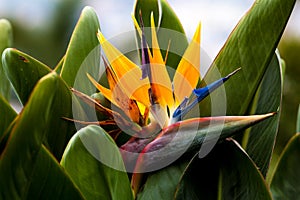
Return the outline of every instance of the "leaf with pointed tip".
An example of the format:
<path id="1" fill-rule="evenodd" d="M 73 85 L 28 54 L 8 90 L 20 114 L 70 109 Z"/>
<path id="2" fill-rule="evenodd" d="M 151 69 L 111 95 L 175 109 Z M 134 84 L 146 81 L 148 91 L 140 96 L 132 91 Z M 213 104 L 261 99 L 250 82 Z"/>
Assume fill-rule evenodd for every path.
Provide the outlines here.
<path id="1" fill-rule="evenodd" d="M 87 73 L 95 77 L 99 76 L 100 52 L 100 46 L 96 36 L 98 29 L 100 29 L 98 18 L 93 8 L 87 6 L 83 10 L 75 28 L 71 37 L 64 60 L 64 62 L 61 71 L 61 76 L 66 82 L 70 87 L 74 87 L 78 90 L 90 95 L 95 92 L 95 89 L 88 79 L 86 75 Z"/>
<path id="2" fill-rule="evenodd" d="M 10 22 L 5 19 L 0 19 L 0 59 L 5 48 L 11 47 L 13 38 L 12 32 L 12 28 Z M 2 62 L 0 60 L 0 95 L 2 95 L 8 102 L 10 98 L 10 91 L 11 87 L 10 83 L 3 70 Z"/>
<path id="3" fill-rule="evenodd" d="M 251 159 L 249 157 L 237 144 L 233 139 L 229 141 L 225 141 L 217 146 L 209 155 L 204 158 L 200 159 L 197 154 L 193 158 L 186 169 L 177 188 L 175 199 L 238 199 L 248 200 L 259 199 L 272 199 L 267 186 L 262 176 Z"/>
<path id="4" fill-rule="evenodd" d="M 70 141 L 64 153 L 61 163 L 74 182 L 79 188 L 83 195 L 87 199 L 133 199 L 133 195 L 131 189 L 129 180 L 118 148 L 111 137 L 99 126 L 91 125 L 79 130 Z"/>
<path id="5" fill-rule="evenodd" d="M 243 147 L 256 164 L 263 175 L 265 177 L 268 171 L 269 165 L 275 142 L 279 124 L 279 120 L 280 114 L 278 113 L 277 115 L 247 130 L 244 135 L 242 145 Z M 261 114 L 270 112 L 278 110 L 279 113 L 281 109 L 282 88 L 281 71 L 280 63 L 280 59 L 279 55 L 274 55 L 272 60 L 270 63 L 252 102 L 250 109 L 250 114 Z"/>
<path id="6" fill-rule="evenodd" d="M 199 151 L 201 156 L 206 156 L 215 145 L 217 141 L 221 141 L 233 135 L 237 132 L 245 129 L 261 121 L 274 115 L 274 113 L 252 116 L 230 116 L 220 117 L 198 118 L 187 120 L 173 124 L 165 129 L 151 142 L 144 147 L 138 158 L 126 154 L 122 154 L 127 169 L 136 173 L 147 172 L 160 169 L 170 164 L 184 154 Z M 140 183 L 140 178 L 134 174 L 132 178 L 132 186 L 135 192 L 139 191 Z M 137 146 L 140 147 L 143 140 L 139 141 Z M 137 159 L 135 167 L 134 164 L 135 158 Z M 135 152 L 140 152 L 137 148 Z M 122 149 L 126 150 L 123 145 Z"/>
<path id="7" fill-rule="evenodd" d="M 1 196 L 5 199 L 14 199 L 31 198 L 26 195 L 48 194 L 52 197 L 67 196 L 71 191 L 76 199 L 80 199 L 80 194 L 69 179 L 66 176 L 55 161 L 47 152 L 43 152 L 42 145 L 46 137 L 50 137 L 54 138 L 53 143 L 57 142 L 58 146 L 52 147 L 58 149 L 57 153 L 65 147 L 59 145 L 66 143 L 68 134 L 72 134 L 72 130 L 74 130 L 74 126 L 62 120 L 60 117 L 71 114 L 71 105 L 67 101 L 71 96 L 70 91 L 58 75 L 53 72 L 43 77 L 38 83 L 34 89 L 27 103 L 17 119 L 14 126 L 12 127 L 10 136 L 5 149 L 1 156 L 0 165 L 0 180 Z M 44 181 L 42 185 L 41 179 Z M 44 188 L 45 184 L 48 187 Z"/>
<path id="8" fill-rule="evenodd" d="M 227 104 L 227 115 L 243 115 L 245 114 L 254 95 L 271 60 L 285 27 L 294 6 L 296 0 L 289 0 L 285 1 L 279 0 L 275 0 L 271 1 L 267 0 L 257 0 L 250 9 L 240 21 L 229 37 L 225 44 L 214 61 L 204 78 L 201 85 L 212 82 L 218 79 L 218 73 L 223 76 L 229 73 L 238 67 L 242 68 L 238 75 L 231 81 L 225 84 Z M 209 116 L 211 107 L 209 100 L 208 98 L 200 104 L 201 115 L 205 116 Z M 221 91 L 216 91 L 210 95 L 217 103 L 222 104 L 224 100 Z"/>
<path id="9" fill-rule="evenodd" d="M 15 111 L 4 98 L 0 95 L 0 114 L 1 112 L 0 119 L 0 143 L 1 143 L 3 135 L 5 131 L 6 130 L 17 115 L 17 113 Z M 0 153 L 1 155 L 1 150 Z"/>
<path id="10" fill-rule="evenodd" d="M 40 78 L 51 72 L 51 69 L 42 63 L 28 55 L 19 51 L 15 49 L 9 48 L 4 51 L 2 56 L 2 60 L 4 71 L 6 75 L 10 81 L 20 101 L 25 105 L 34 87 Z"/>
<path id="11" fill-rule="evenodd" d="M 292 137 L 285 148 L 280 157 L 273 176 L 270 186 L 273 197 L 275 200 L 280 199 L 299 199 L 300 187 L 299 188 L 300 182 L 300 158 L 299 160 L 300 152 L 300 134 L 298 133 Z"/>
<path id="12" fill-rule="evenodd" d="M 165 57 L 169 46 L 170 41 L 170 46 L 167 59 L 166 65 L 175 69 L 176 69 L 180 61 L 182 56 L 188 45 L 188 41 L 186 36 L 182 25 L 176 14 L 170 6 L 166 0 L 157 1 L 159 0 L 136 0 L 134 11 L 135 17 L 138 21 L 140 25 L 140 10 L 145 27 L 151 27 L 151 12 L 153 12 L 155 24 L 158 28 L 157 33 L 158 35 L 159 45 L 164 58 Z M 145 30 L 148 44 L 151 44 L 150 35 L 150 28 Z M 139 38 L 138 34 L 136 38 Z"/>
<path id="13" fill-rule="evenodd" d="M 138 193 L 137 198 L 138 200 L 159 199 L 163 199 L 167 200 L 169 199 L 173 199 L 176 191 L 176 188 L 179 182 L 184 170 L 188 164 L 188 162 L 186 161 L 181 161 L 177 163 L 175 164 L 177 165 L 171 165 L 167 167 L 162 170 L 149 174 L 144 185 L 140 192 Z"/>

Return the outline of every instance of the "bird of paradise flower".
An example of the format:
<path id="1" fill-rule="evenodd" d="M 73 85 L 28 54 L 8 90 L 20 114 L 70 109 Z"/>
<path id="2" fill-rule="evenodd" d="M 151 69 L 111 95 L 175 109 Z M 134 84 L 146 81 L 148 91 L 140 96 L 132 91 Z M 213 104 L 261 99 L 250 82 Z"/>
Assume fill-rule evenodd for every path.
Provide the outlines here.
<path id="1" fill-rule="evenodd" d="M 112 103 L 118 109 L 113 109 L 105 107 L 96 100 L 74 89 L 72 89 L 75 94 L 91 106 L 95 106 L 98 111 L 106 115 L 107 119 L 96 123 L 100 125 L 118 125 L 117 132 L 125 131 L 133 136 L 124 144 L 120 148 L 121 152 L 137 152 L 139 156 L 131 158 L 123 154 L 123 159 L 128 171 L 134 172 L 132 179 L 133 190 L 137 192 L 140 182 L 140 177 L 137 173 L 151 171 L 150 168 L 160 163 L 165 158 L 169 156 L 171 157 L 184 148 L 187 151 L 191 151 L 202 145 L 204 137 L 209 137 L 209 140 L 218 139 L 224 139 L 231 136 L 236 132 L 244 129 L 275 114 L 271 113 L 262 115 L 244 116 L 229 116 L 184 118 L 196 105 L 240 70 L 239 68 L 226 76 L 202 88 L 196 88 L 197 84 L 200 79 L 200 36 L 201 24 L 199 24 L 194 35 L 181 60 L 178 65 L 172 82 L 169 76 L 166 66 L 167 55 L 163 58 L 159 45 L 155 27 L 153 13 L 151 16 L 151 26 L 152 44 L 150 48 L 146 41 L 144 27 L 141 19 L 141 27 L 138 25 L 137 20 L 133 16 L 133 21 L 141 39 L 141 65 L 139 66 L 130 60 L 111 44 L 106 39 L 99 30 L 97 36 L 106 58 L 103 57 L 109 89 L 101 85 L 92 76 L 87 76 L 104 97 Z M 164 156 L 158 155 L 154 158 L 149 159 L 146 153 L 155 151 L 169 143 L 172 141 L 168 154 Z M 211 122 L 215 122 L 218 127 L 218 135 L 208 128 Z M 191 142 L 189 147 L 182 147 L 183 140 L 187 138 L 197 142 Z M 189 138 L 189 131 L 196 128 L 196 133 L 193 138 Z M 172 140 L 176 134 L 180 134 L 174 142 Z M 178 133 L 179 127 L 182 129 L 184 133 Z"/>

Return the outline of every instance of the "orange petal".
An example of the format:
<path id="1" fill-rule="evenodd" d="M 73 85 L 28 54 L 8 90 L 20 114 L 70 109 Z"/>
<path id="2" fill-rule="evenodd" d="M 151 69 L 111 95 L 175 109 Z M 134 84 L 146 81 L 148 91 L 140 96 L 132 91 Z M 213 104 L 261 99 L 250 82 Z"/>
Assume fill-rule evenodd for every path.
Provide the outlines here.
<path id="1" fill-rule="evenodd" d="M 193 38 L 185 52 L 178 66 L 173 80 L 175 97 L 180 102 L 186 97 L 190 96 L 192 91 L 196 86 L 200 77 L 200 36 L 201 24 L 199 24 Z"/>
<path id="2" fill-rule="evenodd" d="M 89 79 L 96 88 L 103 94 L 105 98 L 109 100 L 111 102 L 117 105 L 115 101 L 114 101 L 112 97 L 112 93 L 111 90 L 104 87 L 97 82 L 93 77 L 88 74 L 87 75 Z"/>
<path id="3" fill-rule="evenodd" d="M 113 86 L 114 89 L 110 90 L 106 88 L 101 85 L 92 77 L 88 74 L 88 77 L 90 80 L 94 85 L 105 97 L 106 98 L 114 104 L 118 106 L 131 120 L 137 123 L 139 123 L 140 119 L 140 113 L 138 105 L 134 102 L 134 100 L 128 98 L 127 96 L 120 87 L 120 85 L 119 84 L 116 88 L 115 86 L 116 82 L 112 79 L 113 75 L 108 66 L 107 71 L 107 75 L 110 85 L 114 85 Z"/>
<path id="4" fill-rule="evenodd" d="M 148 88 L 150 88 L 149 81 L 146 79 L 141 80 L 142 73 L 139 67 L 131 61 L 118 50 L 104 38 L 103 34 L 99 31 L 97 35 L 100 43 L 109 62 L 114 72 L 120 81 L 119 84 L 122 84 L 122 87 L 126 90 L 124 91 L 128 96 L 129 98 L 133 98 L 147 106 L 150 105 L 148 94 Z"/>
<path id="5" fill-rule="evenodd" d="M 174 103 L 172 88 L 172 84 L 168 73 L 166 69 L 165 62 L 163 59 L 159 46 L 157 38 L 155 26 L 154 21 L 153 12 L 151 15 L 151 20 L 152 42 L 152 57 L 150 54 L 151 74 L 151 85 L 152 91 L 157 99 L 159 104 L 163 106 L 164 108 L 166 105 L 170 108 L 173 107 Z"/>

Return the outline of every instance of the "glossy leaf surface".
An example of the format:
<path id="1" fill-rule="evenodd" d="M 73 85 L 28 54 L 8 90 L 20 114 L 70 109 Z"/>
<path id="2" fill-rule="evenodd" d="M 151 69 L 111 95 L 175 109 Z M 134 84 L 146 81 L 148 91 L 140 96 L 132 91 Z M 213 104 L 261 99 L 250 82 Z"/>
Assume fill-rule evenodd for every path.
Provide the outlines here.
<path id="1" fill-rule="evenodd" d="M 169 49 L 166 65 L 175 69 L 176 69 L 184 52 L 188 45 L 188 41 L 181 23 L 176 14 L 170 6 L 166 0 L 157 1 L 159 0 L 136 0 L 134 11 L 135 17 L 139 22 L 141 27 L 140 18 L 140 11 L 142 16 L 143 22 L 145 27 L 151 27 L 151 12 L 153 12 L 155 23 L 157 27 L 157 32 L 159 43 L 163 57 L 167 56 L 166 55 L 167 49 Z M 150 30 L 146 28 L 146 37 L 148 41 L 148 44 L 151 44 L 150 35 Z"/>
<path id="2" fill-rule="evenodd" d="M 274 173 L 271 183 L 271 190 L 274 200 L 285 199 L 298 199 L 300 191 L 299 184 L 300 186 L 300 158 L 299 160 L 300 154 L 300 134 L 298 133 L 291 139 L 285 148 L 280 158 Z"/>
<path id="3" fill-rule="evenodd" d="M 61 76 L 66 82 L 70 87 L 73 87 L 80 91 L 85 93 L 91 95 L 95 90 L 93 86 L 88 79 L 86 74 L 88 73 L 94 77 L 98 76 L 99 70 L 100 58 L 100 46 L 96 36 L 98 29 L 100 29 L 98 18 L 93 8 L 89 7 L 85 7 L 82 12 L 80 17 L 74 30 L 68 46 L 63 65 L 61 71 Z M 98 77 L 96 78 L 98 81 Z"/>
<path id="4" fill-rule="evenodd" d="M 205 76 L 202 85 L 206 83 L 210 83 L 218 79 L 219 75 L 223 76 L 240 67 L 242 69 L 236 77 L 225 85 L 227 104 L 227 115 L 244 115 L 249 107 L 249 104 L 252 100 L 261 81 L 266 69 L 270 62 L 286 25 L 295 3 L 295 0 L 286 0 L 288 1 L 275 0 L 271 1 L 267 0 L 257 0 L 252 7 L 240 21 L 229 37 Z M 209 116 L 211 107 L 208 98 L 201 105 L 201 114 L 204 116 Z M 224 104 L 224 100 L 223 93 L 216 91 L 211 96 L 215 104 Z"/>
<path id="5" fill-rule="evenodd" d="M 277 115 L 247 130 L 244 136 L 242 144 L 243 147 L 256 164 L 263 175 L 265 177 L 268 171 L 269 165 L 275 142 L 279 124 L 280 112 L 281 101 L 282 95 L 282 85 L 281 74 L 280 59 L 279 55 L 274 55 L 272 60 L 269 65 L 260 85 L 256 93 L 251 106 L 250 110 L 250 114 L 261 114 L 271 112 L 278 111 Z"/>
<path id="6" fill-rule="evenodd" d="M 247 155 L 237 144 L 235 141 L 231 140 L 220 144 L 206 157 L 201 159 L 196 155 L 190 163 L 185 172 L 178 186 L 175 199 L 237 199 L 251 200 L 254 199 L 271 199 L 271 195 L 265 182 L 262 176 L 251 159 Z"/>
<path id="7" fill-rule="evenodd" d="M 19 99 L 23 105 L 25 105 L 33 89 L 40 78 L 51 72 L 51 69 L 42 63 L 28 55 L 15 49 L 9 48 L 4 51 L 2 56 L 2 60 L 4 71 L 6 75 L 10 81 Z"/>
<path id="8" fill-rule="evenodd" d="M 13 35 L 12 34 L 12 28 L 10 22 L 5 19 L 0 19 L 0 58 L 1 60 L 1 56 L 4 50 L 5 49 L 12 46 Z M 3 70 L 2 62 L 0 60 L 0 95 L 1 95 L 7 100 L 9 100 L 10 96 L 10 91 L 11 87 L 9 82 Z"/>
<path id="9" fill-rule="evenodd" d="M 111 137 L 99 126 L 91 125 L 79 130 L 70 141 L 66 149 L 61 162 L 62 165 L 83 194 L 86 199 L 125 199 L 123 200 L 133 199 L 133 195 L 131 189 L 129 180 L 118 148 Z"/>
<path id="10" fill-rule="evenodd" d="M 17 114 L 14 110 L 4 98 L 0 95 L 0 129 L 0 142 L 1 144 L 2 137 L 5 131 L 6 130 L 17 115 Z"/>
<path id="11" fill-rule="evenodd" d="M 32 195 L 36 195 L 40 196 L 46 195 L 54 198 L 65 197 L 71 195 L 76 199 L 81 199 L 81 195 L 61 169 L 53 157 L 46 151 L 42 145 L 45 139 L 49 134 L 72 133 L 70 126 L 60 119 L 62 113 L 67 114 L 66 107 L 62 107 L 61 103 L 65 102 L 69 91 L 60 78 L 54 73 L 50 73 L 39 81 L 22 112 L 12 128 L 11 133 L 6 148 L 1 156 L 0 165 L 0 177 L 1 199 L 31 199 Z M 66 142 L 59 137 L 58 141 Z M 56 148 L 63 148 L 57 144 Z"/>

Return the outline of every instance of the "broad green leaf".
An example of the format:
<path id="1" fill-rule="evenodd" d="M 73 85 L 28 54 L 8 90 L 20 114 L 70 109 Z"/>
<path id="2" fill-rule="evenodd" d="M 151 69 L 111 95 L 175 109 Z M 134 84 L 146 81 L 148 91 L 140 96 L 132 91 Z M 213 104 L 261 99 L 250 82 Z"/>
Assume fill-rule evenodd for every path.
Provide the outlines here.
<path id="1" fill-rule="evenodd" d="M 165 199 L 163 200 L 173 199 L 176 191 L 176 188 L 179 182 L 184 170 L 189 162 L 183 161 L 182 160 L 179 164 L 179 162 L 169 166 L 161 170 L 154 173 L 149 174 L 146 180 L 146 183 L 138 194 L 137 197 L 138 200 L 148 200 Z"/>
<path id="2" fill-rule="evenodd" d="M 300 106 L 299 104 L 297 117 L 296 128 L 296 132 L 300 132 Z"/>
<path id="3" fill-rule="evenodd" d="M 15 124 L 18 119 L 19 115 L 17 115 L 14 119 L 8 126 L 6 129 L 2 134 L 0 141 L 0 157 L 2 153 L 3 153 L 6 146 L 8 140 L 10 136 L 10 134 Z"/>
<path id="4" fill-rule="evenodd" d="M 175 195 L 175 199 L 187 199 L 191 200 L 196 199 L 241 199 L 245 200 L 262 199 L 266 200 L 271 199 L 271 195 L 265 182 L 262 176 L 253 162 L 243 150 L 239 147 L 235 141 L 231 140 L 230 141 L 226 141 L 216 146 L 210 154 L 204 158 L 200 159 L 197 154 L 194 157 L 188 166 L 179 184 Z"/>
<path id="5" fill-rule="evenodd" d="M 1 199 L 75 199 L 84 199 L 76 186 L 71 181 L 62 168 L 56 160 L 47 149 L 43 146 L 37 153 L 35 161 L 31 166 L 34 166 L 31 173 L 26 178 L 30 180 L 29 184 L 23 185 L 27 187 L 22 191 L 13 191 L 13 188 L 2 187 L 0 194 Z M 5 174 L 1 176 L 2 180 L 0 182 L 1 185 L 8 184 L 11 178 L 16 179 L 20 178 L 19 173 L 16 173 L 14 177 L 10 177 Z M 11 189 L 6 191 L 5 189 Z"/>
<path id="6" fill-rule="evenodd" d="M 38 154 L 34 170 L 31 175 L 31 182 L 29 186 L 28 191 L 26 195 L 26 199 L 80 199 L 80 200 L 84 199 L 82 195 L 79 190 L 71 180 L 57 161 L 43 145 Z"/>
<path id="7" fill-rule="evenodd" d="M 245 114 L 254 95 L 271 60 L 285 27 L 294 6 L 296 0 L 288 0 L 284 1 L 280 0 L 257 0 L 252 7 L 240 21 L 229 37 L 225 44 L 214 61 L 204 78 L 202 86 L 206 83 L 210 83 L 218 79 L 218 72 L 222 76 L 226 75 L 238 68 L 241 67 L 241 71 L 232 80 L 225 84 L 227 104 L 227 115 L 243 115 Z M 209 115 L 211 107 L 209 103 L 209 99 L 207 99 L 201 103 L 201 114 L 205 116 Z M 216 91 L 210 96 L 220 104 L 224 103 L 224 98 L 221 92 Z"/>
<path id="8" fill-rule="evenodd" d="M 299 199 L 300 187 L 299 188 L 300 182 L 300 158 L 299 160 L 300 152 L 300 134 L 298 133 L 289 141 L 282 154 L 277 165 L 270 185 L 273 198 L 276 200 L 287 199 Z"/>
<path id="9" fill-rule="evenodd" d="M 77 132 L 70 141 L 62 158 L 61 163 L 74 182 L 79 188 L 83 195 L 87 199 L 125 199 L 133 199 L 133 195 L 128 177 L 118 148 L 111 137 L 99 126 L 90 125 Z"/>
<path id="10" fill-rule="evenodd" d="M 17 113 L 15 111 L 5 99 L 0 95 L 0 157 L 5 147 L 10 133 L 13 126 L 15 122 L 17 117 Z"/>
<path id="11" fill-rule="evenodd" d="M 58 74 L 60 74 L 65 60 L 65 56 L 64 55 L 56 66 L 55 65 L 54 71 Z"/>
<path id="12" fill-rule="evenodd" d="M 159 10 L 159 1 L 157 0 L 136 0 L 134 6 L 134 15 L 140 26 L 141 26 L 140 17 L 142 16 L 144 27 L 151 27 L 151 13 L 153 13 L 155 23 L 158 27 L 159 24 L 158 24 L 161 18 L 161 14 Z M 151 36 L 150 35 L 150 30 L 147 31 L 149 31 L 147 35 Z M 149 39 L 148 37 L 147 39 Z"/>
<path id="13" fill-rule="evenodd" d="M 136 173 L 155 171 L 167 166 L 186 153 L 190 154 L 194 152 L 199 151 L 200 156 L 203 157 L 207 155 L 215 145 L 217 141 L 221 141 L 233 135 L 237 132 L 246 129 L 246 128 L 274 115 L 272 113 L 264 115 L 232 117 L 231 116 L 207 118 L 197 118 L 176 123 L 164 130 L 151 142 L 143 148 L 143 140 L 141 140 L 136 143 L 128 143 L 122 146 L 122 150 L 133 152 L 141 152 L 138 158 L 128 155 L 122 151 L 122 155 L 127 169 Z M 140 176 L 134 174 L 132 178 L 132 186 L 135 192 L 137 193 L 140 187 L 141 181 Z M 137 160 L 135 166 L 135 158 Z"/>
<path id="14" fill-rule="evenodd" d="M 6 130 L 17 115 L 17 113 L 15 111 L 4 98 L 0 94 L 0 143 L 1 143 L 3 135 L 5 131 Z"/>
<path id="15" fill-rule="evenodd" d="M 255 126 L 248 129 L 244 135 L 242 145 L 243 147 L 256 164 L 263 175 L 265 177 L 267 173 L 277 134 L 279 123 L 280 114 L 278 113 L 277 115 Z M 261 114 L 276 111 L 280 112 L 280 108 L 282 95 L 282 85 L 280 65 L 280 58 L 278 54 L 278 58 L 275 54 L 272 60 L 269 65 L 260 85 L 256 93 L 250 109 L 250 114 Z"/>
<path id="16" fill-rule="evenodd" d="M 168 47 L 170 41 L 170 46 L 167 59 L 166 66 L 171 67 L 174 69 L 176 69 L 188 45 L 188 41 L 181 23 L 175 13 L 166 0 L 162 0 L 160 1 L 161 5 L 161 19 L 160 28 L 158 31 L 158 36 L 160 48 L 164 50 L 162 52 L 164 56 L 165 54 L 166 56 L 166 51 Z M 193 28 L 196 30 L 197 26 Z M 172 32 L 169 31 L 172 30 Z"/>
<path id="17" fill-rule="evenodd" d="M 12 34 L 12 28 L 10 22 L 5 19 L 0 19 L 0 59 L 4 49 L 5 49 L 12 46 L 13 35 Z M 3 70 L 2 62 L 0 60 L 0 95 L 1 95 L 8 101 L 9 101 L 10 95 L 10 91 L 11 87 L 9 81 L 6 76 Z"/>
<path id="18" fill-rule="evenodd" d="M 83 10 L 75 28 L 71 37 L 64 60 L 64 62 L 61 71 L 61 76 L 66 82 L 70 87 L 73 87 L 80 91 L 90 95 L 95 92 L 95 89 L 88 79 L 86 74 L 88 73 L 94 77 L 98 80 L 99 69 L 100 65 L 100 46 L 96 36 L 97 32 L 100 27 L 97 16 L 94 10 L 90 7 L 85 7 Z"/>
<path id="19" fill-rule="evenodd" d="M 26 105 L 20 114 L 12 130 L 4 152 L 1 156 L 0 165 L 0 191 L 2 199 L 32 199 L 30 195 L 34 195 L 38 194 L 43 195 L 47 191 L 54 199 L 63 196 L 70 195 L 69 192 L 74 192 L 74 197 L 81 197 L 77 190 L 71 182 L 55 162 L 54 158 L 49 157 L 50 155 L 42 149 L 42 144 L 46 137 L 52 134 L 55 141 L 50 141 L 59 143 L 53 148 L 64 148 L 59 144 L 66 143 L 65 136 L 72 133 L 73 127 L 61 119 L 62 116 L 69 115 L 69 106 L 63 104 L 68 104 L 67 97 L 70 96 L 69 90 L 57 74 L 53 72 L 43 77 L 35 87 Z"/>
<path id="20" fill-rule="evenodd" d="M 25 105 L 34 87 L 40 78 L 47 74 L 51 72 L 51 69 L 42 63 L 38 61 L 30 56 L 15 49 L 9 48 L 4 51 L 2 56 L 2 60 L 4 71 L 6 75 L 10 81 L 20 101 Z"/>
<path id="21" fill-rule="evenodd" d="M 159 44 L 164 58 L 170 42 L 170 46 L 167 60 L 166 65 L 175 69 L 180 61 L 181 57 L 188 45 L 188 41 L 181 23 L 175 13 L 166 0 L 160 0 L 162 1 L 154 0 L 136 0 L 134 10 L 135 17 L 138 21 L 141 26 L 140 19 L 140 13 L 141 11 L 143 22 L 145 27 L 151 27 L 150 18 L 152 12 L 153 12 L 155 23 L 158 28 L 157 32 L 158 36 Z M 150 45 L 150 30 L 146 28 L 146 37 Z M 137 35 L 138 39 L 140 37 Z"/>

